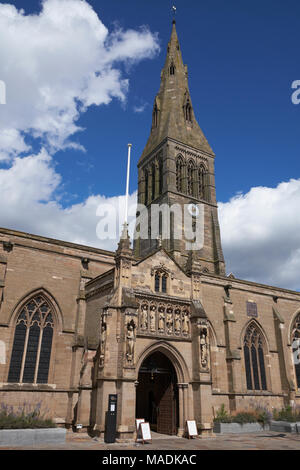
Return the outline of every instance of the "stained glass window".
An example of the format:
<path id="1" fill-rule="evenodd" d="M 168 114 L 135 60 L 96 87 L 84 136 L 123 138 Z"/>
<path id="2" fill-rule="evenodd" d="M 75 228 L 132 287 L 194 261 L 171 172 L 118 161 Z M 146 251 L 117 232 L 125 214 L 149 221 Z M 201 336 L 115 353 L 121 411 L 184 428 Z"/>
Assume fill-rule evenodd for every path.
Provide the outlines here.
<path id="1" fill-rule="evenodd" d="M 8 382 L 29 383 L 47 383 L 48 377 L 52 344 L 54 323 L 52 307 L 43 296 L 39 295 L 28 302 L 22 309 L 18 317 L 15 332 L 13 346 L 8 377 Z"/>
<path id="2" fill-rule="evenodd" d="M 244 339 L 244 354 L 246 374 L 247 390 L 267 390 L 266 374 L 265 369 L 264 355 L 263 338 L 261 333 L 257 326 L 252 322 L 248 327 Z"/>

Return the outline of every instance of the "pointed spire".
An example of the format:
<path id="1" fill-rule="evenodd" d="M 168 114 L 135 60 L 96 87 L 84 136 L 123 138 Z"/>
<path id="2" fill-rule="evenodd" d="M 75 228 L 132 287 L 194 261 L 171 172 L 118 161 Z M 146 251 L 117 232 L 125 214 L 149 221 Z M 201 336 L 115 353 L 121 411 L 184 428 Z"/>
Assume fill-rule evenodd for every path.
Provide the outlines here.
<path id="1" fill-rule="evenodd" d="M 193 109 L 188 83 L 188 76 L 187 67 L 183 62 L 182 56 L 177 33 L 175 20 L 173 20 L 170 40 L 168 44 L 165 63 L 161 75 L 160 89 L 154 101 L 151 133 L 141 158 L 142 159 L 161 143 L 164 138 L 169 137 L 214 155 L 214 154 L 196 120 Z"/>
<path id="2" fill-rule="evenodd" d="M 131 257 L 132 251 L 130 247 L 130 239 L 128 231 L 128 224 L 125 222 L 123 225 L 122 231 L 118 245 L 118 250 L 117 248 L 116 254 L 117 256 L 121 254 L 126 255 L 130 255 Z"/>

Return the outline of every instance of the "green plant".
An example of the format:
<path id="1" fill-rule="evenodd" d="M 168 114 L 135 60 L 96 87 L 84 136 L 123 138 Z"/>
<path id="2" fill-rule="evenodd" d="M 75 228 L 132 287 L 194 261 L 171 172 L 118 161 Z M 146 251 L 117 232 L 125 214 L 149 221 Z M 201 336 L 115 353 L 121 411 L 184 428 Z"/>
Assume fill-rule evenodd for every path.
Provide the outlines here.
<path id="1" fill-rule="evenodd" d="M 57 426 L 51 419 L 46 417 L 42 415 L 41 410 L 40 404 L 36 405 L 33 409 L 25 404 L 16 411 L 15 412 L 13 408 L 3 404 L 1 404 L 0 411 L 0 429 L 23 429 L 46 428 L 52 428 Z"/>
<path id="2" fill-rule="evenodd" d="M 217 412 L 215 419 L 214 417 L 214 422 L 227 423 L 231 423 L 232 421 L 232 419 L 228 414 L 225 408 L 225 406 L 226 405 L 222 404 Z"/>
<path id="3" fill-rule="evenodd" d="M 291 406 L 287 406 L 279 410 L 275 409 L 273 412 L 273 419 L 277 421 L 286 421 L 293 422 L 300 421 L 300 410 L 297 408 L 292 408 Z"/>
<path id="4" fill-rule="evenodd" d="M 255 423 L 258 421 L 256 412 L 251 411 L 240 411 L 242 412 L 238 412 L 232 419 L 232 422 L 238 423 L 242 425 L 248 423 Z"/>

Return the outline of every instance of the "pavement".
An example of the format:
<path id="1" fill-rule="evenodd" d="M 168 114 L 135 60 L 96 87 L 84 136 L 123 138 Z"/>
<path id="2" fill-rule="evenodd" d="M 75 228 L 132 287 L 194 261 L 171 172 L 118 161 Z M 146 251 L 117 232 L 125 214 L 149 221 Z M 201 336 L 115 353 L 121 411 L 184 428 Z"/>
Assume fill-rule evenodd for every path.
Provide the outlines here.
<path id="1" fill-rule="evenodd" d="M 152 442 L 146 443 L 125 442 L 109 444 L 98 438 L 94 438 L 85 433 L 75 433 L 68 431 L 66 437 L 66 443 L 58 445 L 19 446 L 15 443 L 8 447 L 0 447 L 0 451 L 9 450 L 67 450 L 112 451 L 136 451 L 140 450 L 144 451 L 171 450 L 181 451 L 198 450 L 300 450 L 300 434 L 282 433 L 268 431 L 252 434 L 232 434 L 216 435 L 212 437 L 189 439 L 163 435 L 152 432 Z"/>

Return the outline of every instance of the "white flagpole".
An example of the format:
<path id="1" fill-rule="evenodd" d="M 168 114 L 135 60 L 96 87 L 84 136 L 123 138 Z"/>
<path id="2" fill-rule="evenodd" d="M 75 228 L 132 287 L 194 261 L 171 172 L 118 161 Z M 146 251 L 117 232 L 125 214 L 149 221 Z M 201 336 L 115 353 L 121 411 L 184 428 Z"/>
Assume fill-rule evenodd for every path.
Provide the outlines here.
<path id="1" fill-rule="evenodd" d="M 125 209 L 125 223 L 127 226 L 128 220 L 128 206 L 129 188 L 130 170 L 130 164 L 131 150 L 132 144 L 129 143 L 128 146 L 128 156 L 127 171 L 126 190 Z"/>

